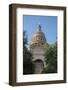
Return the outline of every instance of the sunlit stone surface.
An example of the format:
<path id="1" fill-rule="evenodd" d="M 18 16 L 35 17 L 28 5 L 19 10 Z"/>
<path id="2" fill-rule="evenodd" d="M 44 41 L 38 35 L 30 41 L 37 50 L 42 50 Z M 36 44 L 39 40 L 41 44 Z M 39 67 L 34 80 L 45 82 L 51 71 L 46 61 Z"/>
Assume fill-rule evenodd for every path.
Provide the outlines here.
<path id="1" fill-rule="evenodd" d="M 41 25 L 38 25 L 36 32 L 33 36 L 32 39 L 30 46 L 30 49 L 32 53 L 33 57 L 32 62 L 33 60 L 34 66 L 34 73 L 36 74 L 40 74 L 42 71 L 45 65 L 44 55 L 44 51 L 43 47 L 45 43 L 47 43 L 45 36 L 45 35 L 42 31 Z"/>

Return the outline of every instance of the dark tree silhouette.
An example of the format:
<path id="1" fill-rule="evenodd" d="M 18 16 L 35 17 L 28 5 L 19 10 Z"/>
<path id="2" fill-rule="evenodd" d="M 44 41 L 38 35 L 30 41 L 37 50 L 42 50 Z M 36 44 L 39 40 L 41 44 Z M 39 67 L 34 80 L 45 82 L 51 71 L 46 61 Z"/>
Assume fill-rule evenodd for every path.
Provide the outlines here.
<path id="1" fill-rule="evenodd" d="M 33 74 L 34 70 L 33 72 L 33 69 L 32 56 L 31 52 L 28 50 L 27 45 L 27 39 L 25 31 L 23 33 L 23 74 Z"/>

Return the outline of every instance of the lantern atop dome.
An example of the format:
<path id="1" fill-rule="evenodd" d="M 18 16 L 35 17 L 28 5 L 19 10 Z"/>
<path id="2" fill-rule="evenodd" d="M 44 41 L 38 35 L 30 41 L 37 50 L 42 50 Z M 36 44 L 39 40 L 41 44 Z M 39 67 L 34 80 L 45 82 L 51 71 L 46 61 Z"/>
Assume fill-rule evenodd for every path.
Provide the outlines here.
<path id="1" fill-rule="evenodd" d="M 37 31 L 41 31 L 41 25 L 39 24 L 37 28 Z"/>

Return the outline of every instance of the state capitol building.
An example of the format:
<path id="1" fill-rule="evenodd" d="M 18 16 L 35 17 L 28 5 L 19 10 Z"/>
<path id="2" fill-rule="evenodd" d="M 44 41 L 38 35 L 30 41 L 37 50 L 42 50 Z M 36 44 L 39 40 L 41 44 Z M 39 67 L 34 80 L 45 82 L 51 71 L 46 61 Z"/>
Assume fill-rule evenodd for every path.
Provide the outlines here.
<path id="1" fill-rule="evenodd" d="M 43 45 L 47 43 L 47 41 L 45 35 L 42 31 L 42 29 L 41 25 L 38 25 L 36 32 L 33 34 L 32 39 L 30 45 L 30 50 L 32 54 L 33 58 L 32 61 L 34 65 L 34 73 L 36 74 L 40 74 L 41 73 L 43 69 L 46 65 L 44 58 L 44 50 Z"/>

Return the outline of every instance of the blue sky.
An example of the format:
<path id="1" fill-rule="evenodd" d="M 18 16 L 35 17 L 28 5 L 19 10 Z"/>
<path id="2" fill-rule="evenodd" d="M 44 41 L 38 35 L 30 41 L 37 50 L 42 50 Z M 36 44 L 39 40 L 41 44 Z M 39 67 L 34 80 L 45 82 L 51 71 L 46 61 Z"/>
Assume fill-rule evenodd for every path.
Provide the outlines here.
<path id="1" fill-rule="evenodd" d="M 51 44 L 55 42 L 56 41 L 57 33 L 57 16 L 38 16 L 28 15 L 24 15 L 23 18 L 24 18 L 23 22 L 24 24 L 24 28 L 23 29 L 25 30 L 28 37 L 28 43 L 30 43 L 33 35 L 36 31 L 37 30 L 37 26 L 40 24 L 42 28 L 42 30 L 44 33 L 48 43 Z"/>

